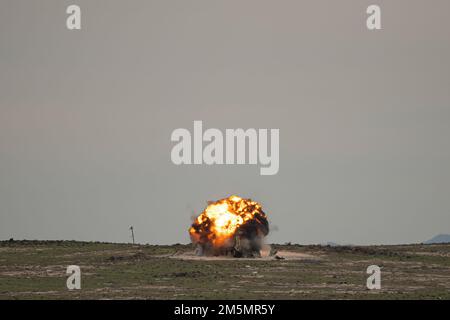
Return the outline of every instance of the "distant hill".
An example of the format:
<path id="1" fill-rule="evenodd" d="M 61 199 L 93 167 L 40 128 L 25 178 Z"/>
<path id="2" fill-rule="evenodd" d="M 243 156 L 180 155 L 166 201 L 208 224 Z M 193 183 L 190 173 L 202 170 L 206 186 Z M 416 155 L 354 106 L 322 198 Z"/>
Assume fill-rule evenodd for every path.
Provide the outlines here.
<path id="1" fill-rule="evenodd" d="M 341 246 L 341 245 L 335 242 L 328 242 L 324 245 L 327 245 L 333 247 Z"/>
<path id="2" fill-rule="evenodd" d="M 424 242 L 424 244 L 428 244 L 445 243 L 450 243 L 450 234 L 440 234 L 438 235 L 437 235 L 431 239 Z"/>
<path id="3" fill-rule="evenodd" d="M 323 246 L 336 247 L 347 246 L 345 247 L 352 246 L 354 245 L 347 243 L 342 244 L 344 243 L 340 243 L 330 241 L 326 242 L 319 244 L 319 245 Z"/>

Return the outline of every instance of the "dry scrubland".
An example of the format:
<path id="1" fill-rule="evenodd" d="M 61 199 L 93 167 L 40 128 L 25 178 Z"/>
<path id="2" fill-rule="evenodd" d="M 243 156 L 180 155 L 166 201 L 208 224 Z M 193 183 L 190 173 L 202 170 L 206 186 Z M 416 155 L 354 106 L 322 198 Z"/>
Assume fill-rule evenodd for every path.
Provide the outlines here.
<path id="1" fill-rule="evenodd" d="M 298 259 L 255 259 L 251 260 L 229 259 L 185 259 L 194 248 L 190 245 L 159 246 L 65 241 L 0 241 L 0 299 L 238 299 L 381 299 L 450 299 L 450 244 L 434 245 L 407 245 L 352 247 L 305 246 L 297 245 L 272 245 L 280 251 L 304 258 Z M 365 288 L 367 265 L 376 264 L 382 267 L 382 290 L 370 291 Z M 80 265 L 82 272 L 82 290 L 69 292 L 66 287 L 66 267 L 71 264 Z"/>

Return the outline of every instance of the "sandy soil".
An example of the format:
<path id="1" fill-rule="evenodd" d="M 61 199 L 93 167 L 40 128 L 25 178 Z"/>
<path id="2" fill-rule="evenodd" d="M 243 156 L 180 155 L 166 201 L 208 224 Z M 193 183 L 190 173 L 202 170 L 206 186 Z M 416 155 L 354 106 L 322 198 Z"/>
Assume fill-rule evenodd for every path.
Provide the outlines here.
<path id="1" fill-rule="evenodd" d="M 256 261 L 281 260 L 320 260 L 320 257 L 316 255 L 312 255 L 304 253 L 295 252 L 289 251 L 281 251 L 277 252 L 275 256 L 269 256 L 268 251 L 263 250 L 261 254 L 261 258 L 236 258 L 228 256 L 199 256 L 194 253 L 194 251 L 190 252 L 178 253 L 170 256 L 170 258 L 185 260 L 233 260 L 246 261 L 244 260 Z"/>

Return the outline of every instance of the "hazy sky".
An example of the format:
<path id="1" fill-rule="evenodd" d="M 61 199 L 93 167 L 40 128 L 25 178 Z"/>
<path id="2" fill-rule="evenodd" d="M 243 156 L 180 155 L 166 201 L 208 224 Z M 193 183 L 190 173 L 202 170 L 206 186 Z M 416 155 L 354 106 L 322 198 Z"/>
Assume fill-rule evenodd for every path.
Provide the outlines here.
<path id="1" fill-rule="evenodd" d="M 129 225 L 135 226 L 137 242 L 162 244 L 189 241 L 187 230 L 193 213 L 200 213 L 208 201 L 236 194 L 261 202 L 274 229 L 268 239 L 273 242 L 322 243 L 327 241 L 360 244 L 421 242 L 436 234 L 450 232 L 450 0 L 392 1 L 243 0 L 41 1 L 1 0 L 0 8 L 0 239 L 72 239 L 129 242 Z M 280 128 L 280 172 L 274 176 L 260 176 L 258 166 L 175 166 L 170 159 L 172 131 L 178 127 L 192 130 L 193 120 L 203 120 L 204 128 Z M 377 3 L 382 9 L 382 31 L 368 31 L 365 25 L 367 5 Z M 76 3 L 82 8 L 82 31 L 66 30 L 66 6 Z"/>

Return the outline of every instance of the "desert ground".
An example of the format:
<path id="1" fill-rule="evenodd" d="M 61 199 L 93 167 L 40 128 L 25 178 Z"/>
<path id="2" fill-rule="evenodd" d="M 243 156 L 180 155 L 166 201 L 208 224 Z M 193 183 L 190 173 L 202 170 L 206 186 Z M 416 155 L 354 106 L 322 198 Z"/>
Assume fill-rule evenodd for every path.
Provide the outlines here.
<path id="1" fill-rule="evenodd" d="M 0 299 L 450 299 L 450 244 L 424 245 L 420 244 L 380 246 L 331 246 L 284 244 L 270 246 L 277 251 L 277 257 L 264 255 L 257 259 L 243 259 L 227 257 L 196 257 L 192 245 L 142 245 L 65 241 L 24 241 L 0 241 Z M 78 265 L 81 269 L 81 290 L 69 291 L 66 286 L 66 269 L 68 265 Z M 374 264 L 381 267 L 381 290 L 370 290 L 366 289 L 367 267 Z"/>

